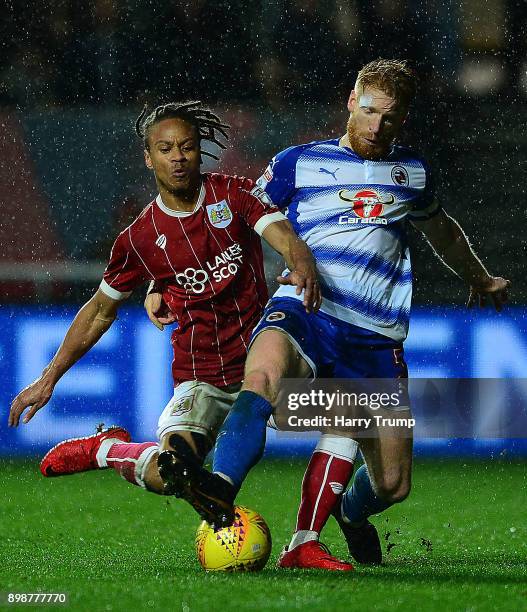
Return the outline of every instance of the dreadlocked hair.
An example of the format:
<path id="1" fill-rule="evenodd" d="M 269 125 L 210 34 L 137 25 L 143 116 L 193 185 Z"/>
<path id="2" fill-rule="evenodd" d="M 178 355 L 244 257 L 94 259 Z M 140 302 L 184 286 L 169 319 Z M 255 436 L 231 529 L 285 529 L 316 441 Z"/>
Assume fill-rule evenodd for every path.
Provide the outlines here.
<path id="1" fill-rule="evenodd" d="M 136 134 L 143 139 L 144 148 L 149 151 L 148 135 L 149 129 L 157 123 L 165 119 L 175 118 L 184 120 L 196 128 L 200 142 L 205 140 L 218 145 L 221 149 L 225 149 L 226 145 L 218 140 L 217 133 L 221 134 L 227 141 L 229 125 L 222 123 L 221 119 L 209 109 L 203 107 L 201 101 L 189 101 L 180 103 L 169 103 L 158 106 L 149 113 L 147 103 L 135 123 Z M 217 156 L 207 151 L 201 150 L 201 154 L 211 157 L 217 160 Z"/>
<path id="2" fill-rule="evenodd" d="M 367 86 L 377 88 L 406 105 L 410 105 L 416 93 L 417 75 L 407 60 L 387 59 L 380 58 L 365 65 L 358 73 L 356 85 L 363 89 Z"/>

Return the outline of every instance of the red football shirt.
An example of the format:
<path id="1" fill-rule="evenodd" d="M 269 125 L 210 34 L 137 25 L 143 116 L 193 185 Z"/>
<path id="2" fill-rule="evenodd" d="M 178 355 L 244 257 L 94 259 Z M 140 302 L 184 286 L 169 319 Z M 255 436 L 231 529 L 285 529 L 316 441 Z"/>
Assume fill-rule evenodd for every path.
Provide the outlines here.
<path id="1" fill-rule="evenodd" d="M 177 321 L 177 327 L 172 334 L 174 357 L 172 368 L 174 383 L 195 379 L 221 387 L 241 381 L 249 338 L 267 300 L 261 243 L 258 236 L 271 223 L 285 218 L 251 179 L 217 174 L 204 174 L 197 204 L 192 213 L 174 211 L 166 207 L 159 196 L 145 208 L 135 221 L 119 235 L 113 247 L 100 289 L 111 298 L 118 300 L 126 298 L 132 290 L 150 280 L 163 281 L 163 297 Z"/>

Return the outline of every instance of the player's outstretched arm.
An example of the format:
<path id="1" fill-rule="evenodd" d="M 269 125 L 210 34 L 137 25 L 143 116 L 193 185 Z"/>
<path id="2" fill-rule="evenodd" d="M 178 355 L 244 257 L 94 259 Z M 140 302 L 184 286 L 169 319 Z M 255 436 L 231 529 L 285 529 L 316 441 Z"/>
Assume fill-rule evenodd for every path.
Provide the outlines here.
<path id="1" fill-rule="evenodd" d="M 469 242 L 461 227 L 455 220 L 443 210 L 429 220 L 421 221 L 413 221 L 413 223 L 426 237 L 435 251 L 445 264 L 466 282 L 470 287 L 470 293 L 467 306 L 471 307 L 477 302 L 482 308 L 490 298 L 495 310 L 500 311 L 508 298 L 509 281 L 501 277 L 495 277 L 490 275 L 471 247 Z"/>
<path id="2" fill-rule="evenodd" d="M 280 284 L 287 284 L 296 286 L 296 294 L 300 295 L 304 290 L 303 304 L 307 312 L 316 311 L 321 307 L 321 295 L 315 260 L 307 244 L 296 235 L 289 221 L 278 221 L 269 225 L 261 235 L 270 246 L 283 256 L 287 266 L 291 271 L 287 277 L 280 276 L 276 278 Z"/>
<path id="3" fill-rule="evenodd" d="M 23 419 L 23 423 L 27 423 L 50 399 L 55 386 L 64 373 L 76 363 L 101 337 L 109 328 L 115 319 L 120 302 L 114 300 L 98 290 L 92 298 L 79 310 L 55 356 L 43 371 L 40 377 L 20 392 L 12 402 L 8 422 L 9 426 L 18 427 L 22 413 L 29 408 Z"/>

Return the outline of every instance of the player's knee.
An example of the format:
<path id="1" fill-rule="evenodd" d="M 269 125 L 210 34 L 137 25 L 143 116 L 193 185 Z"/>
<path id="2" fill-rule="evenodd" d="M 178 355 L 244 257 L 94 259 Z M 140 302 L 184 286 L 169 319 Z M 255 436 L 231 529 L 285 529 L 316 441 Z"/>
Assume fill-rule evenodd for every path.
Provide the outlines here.
<path id="1" fill-rule="evenodd" d="M 243 389 L 254 392 L 263 397 L 273 404 L 275 401 L 278 394 L 278 384 L 280 380 L 281 374 L 278 370 L 272 367 L 272 365 L 265 366 L 267 367 L 256 368 L 246 372 L 244 378 Z"/>
<path id="2" fill-rule="evenodd" d="M 410 479 L 401 474 L 396 472 L 385 475 L 375 483 L 375 487 L 376 495 L 388 503 L 393 504 L 402 502 L 408 497 L 411 488 Z"/>
<path id="3" fill-rule="evenodd" d="M 399 487 L 391 492 L 390 500 L 393 504 L 402 502 L 409 496 L 411 487 L 410 488 L 410 483 L 402 482 Z"/>

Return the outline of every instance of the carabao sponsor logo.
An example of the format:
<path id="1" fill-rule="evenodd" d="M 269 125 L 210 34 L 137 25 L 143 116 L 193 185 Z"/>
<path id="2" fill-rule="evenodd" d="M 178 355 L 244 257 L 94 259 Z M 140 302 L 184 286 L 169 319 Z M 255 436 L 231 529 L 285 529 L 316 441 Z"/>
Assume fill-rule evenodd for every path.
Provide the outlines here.
<path id="1" fill-rule="evenodd" d="M 383 198 L 374 189 L 365 189 L 354 192 L 345 189 L 339 191 L 339 198 L 344 201 L 352 203 L 351 214 L 341 215 L 338 222 L 340 224 L 355 224 L 362 223 L 387 225 L 387 220 L 382 217 L 386 206 L 395 203 L 394 195 L 390 194 Z"/>

